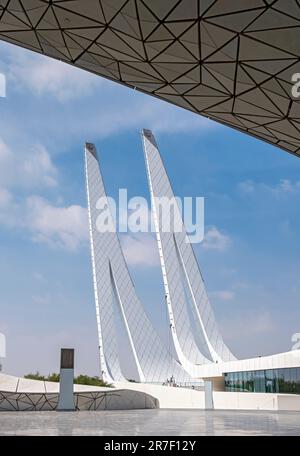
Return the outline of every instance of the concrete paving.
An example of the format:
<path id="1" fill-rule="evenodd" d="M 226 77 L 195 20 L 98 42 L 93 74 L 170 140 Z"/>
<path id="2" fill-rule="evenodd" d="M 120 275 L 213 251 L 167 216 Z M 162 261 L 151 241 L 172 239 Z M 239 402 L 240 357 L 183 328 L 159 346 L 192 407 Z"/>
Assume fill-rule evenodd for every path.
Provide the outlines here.
<path id="1" fill-rule="evenodd" d="M 224 411 L 182 410 L 161 410 L 154 410 L 105 411 L 93 412 L 86 411 L 78 412 L 0 412 L 0 435 L 98 435 L 113 436 L 122 435 L 126 436 L 143 435 L 171 436 L 206 435 L 300 435 L 300 412 Z"/>

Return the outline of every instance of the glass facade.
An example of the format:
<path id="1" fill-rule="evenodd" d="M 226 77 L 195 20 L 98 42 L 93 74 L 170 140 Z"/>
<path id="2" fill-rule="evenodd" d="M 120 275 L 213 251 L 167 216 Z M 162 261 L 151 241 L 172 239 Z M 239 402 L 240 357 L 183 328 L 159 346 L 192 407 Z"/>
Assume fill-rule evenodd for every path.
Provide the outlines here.
<path id="1" fill-rule="evenodd" d="M 225 390 L 233 392 L 255 392 L 300 394 L 300 367 L 298 368 L 294 368 L 274 369 L 238 372 L 225 373 Z"/>

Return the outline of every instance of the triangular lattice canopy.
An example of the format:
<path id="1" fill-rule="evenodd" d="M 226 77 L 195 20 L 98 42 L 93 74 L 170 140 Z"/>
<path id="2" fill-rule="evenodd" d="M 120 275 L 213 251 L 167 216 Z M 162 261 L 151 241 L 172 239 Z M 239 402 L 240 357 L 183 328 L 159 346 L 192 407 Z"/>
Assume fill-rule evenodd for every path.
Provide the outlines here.
<path id="1" fill-rule="evenodd" d="M 300 152 L 300 99 L 291 96 L 292 75 L 300 72 L 300 0 L 85 0 L 50 1 L 36 0 L 0 0 L 0 39 L 16 44 L 61 60 L 155 96 L 267 141 L 299 156 Z"/>

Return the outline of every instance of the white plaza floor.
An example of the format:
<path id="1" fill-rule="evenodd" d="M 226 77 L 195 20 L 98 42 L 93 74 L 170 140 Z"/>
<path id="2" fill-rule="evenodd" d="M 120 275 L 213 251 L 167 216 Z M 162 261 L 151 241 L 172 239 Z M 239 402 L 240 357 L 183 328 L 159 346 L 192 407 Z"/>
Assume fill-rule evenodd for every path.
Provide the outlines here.
<path id="1" fill-rule="evenodd" d="M 175 410 L 157 410 L 152 410 L 111 411 L 53 412 L 0 412 L 0 435 L 95 435 L 114 436 L 155 435 L 159 436 L 223 435 L 300 435 L 300 421 L 298 412 L 234 411 Z"/>

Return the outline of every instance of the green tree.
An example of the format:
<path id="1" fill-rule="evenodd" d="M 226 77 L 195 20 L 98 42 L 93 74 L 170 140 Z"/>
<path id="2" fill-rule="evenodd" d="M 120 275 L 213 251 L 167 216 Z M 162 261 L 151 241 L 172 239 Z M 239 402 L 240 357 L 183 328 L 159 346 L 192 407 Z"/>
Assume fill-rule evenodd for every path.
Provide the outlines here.
<path id="1" fill-rule="evenodd" d="M 35 374 L 30 373 L 24 376 L 24 378 L 28 379 L 37 380 L 43 380 L 41 381 L 45 380 L 45 378 L 42 374 L 41 376 L 37 370 Z"/>
<path id="2" fill-rule="evenodd" d="M 80 374 L 80 375 L 74 378 L 74 383 L 77 384 L 88 385 L 102 387 L 112 387 L 112 385 L 104 381 L 98 377 L 97 376 L 91 377 L 87 375 Z M 31 373 L 24 376 L 24 378 L 28 379 L 46 381 L 55 382 L 59 382 L 60 378 L 60 375 L 56 373 L 48 374 L 48 376 L 45 376 L 41 375 L 38 371 L 34 374 Z"/>
<path id="3" fill-rule="evenodd" d="M 98 377 L 92 377 L 85 375 L 82 374 L 74 378 L 74 383 L 78 384 L 105 387 L 112 387 L 112 385 L 104 381 Z"/>
<path id="4" fill-rule="evenodd" d="M 60 375 L 56 373 L 52 373 L 51 375 L 50 373 L 46 379 L 47 381 L 54 382 L 59 382 L 60 378 Z"/>

